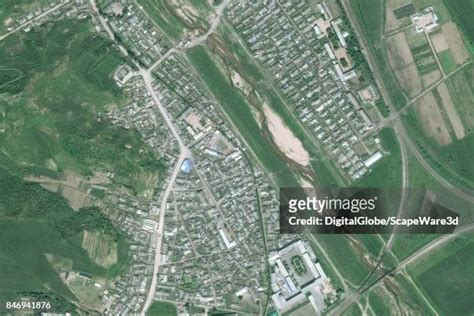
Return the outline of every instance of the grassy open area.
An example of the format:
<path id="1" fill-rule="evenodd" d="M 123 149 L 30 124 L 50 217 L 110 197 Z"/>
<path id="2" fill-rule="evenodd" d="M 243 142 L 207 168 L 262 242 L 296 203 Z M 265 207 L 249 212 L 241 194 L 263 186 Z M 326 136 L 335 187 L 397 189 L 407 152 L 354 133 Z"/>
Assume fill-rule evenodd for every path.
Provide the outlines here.
<path id="1" fill-rule="evenodd" d="M 133 129 L 129 130 L 115 126 L 105 117 L 98 118 L 97 112 L 119 107 L 127 101 L 111 77 L 116 67 L 125 61 L 108 40 L 91 33 L 91 26 L 88 22 L 63 21 L 42 27 L 28 33 L 16 33 L 0 43 L 0 63 L 21 73 L 21 78 L 13 82 L 7 78 L 3 85 L 0 81 L 0 126 L 3 131 L 0 135 L 0 148 L 8 157 L 19 165 L 22 174 L 47 175 L 53 178 L 65 171 L 72 171 L 85 176 L 92 175 L 94 171 L 112 172 L 123 180 L 123 184 L 137 193 L 142 187 L 143 174 L 159 174 L 165 167 L 164 163 L 156 158 L 144 143 L 139 133 Z"/>
<path id="2" fill-rule="evenodd" d="M 155 301 L 149 308 L 147 312 L 146 313 L 147 316 L 173 316 L 177 315 L 177 311 L 176 306 L 170 303 L 165 302 Z"/>
<path id="3" fill-rule="evenodd" d="M 430 305 L 433 306 L 433 302 L 431 301 L 429 296 L 424 293 L 423 290 L 416 281 L 412 281 L 414 278 L 409 279 L 406 275 L 402 274 L 398 274 L 394 279 L 394 280 L 402 291 L 403 295 L 403 299 L 415 315 L 434 315 L 434 312 Z M 435 305 L 433 309 L 437 310 Z"/>
<path id="4" fill-rule="evenodd" d="M 449 73 L 455 69 L 456 67 L 455 61 L 454 60 L 452 54 L 449 49 L 438 53 L 438 57 L 440 61 L 442 67 L 445 73 Z"/>

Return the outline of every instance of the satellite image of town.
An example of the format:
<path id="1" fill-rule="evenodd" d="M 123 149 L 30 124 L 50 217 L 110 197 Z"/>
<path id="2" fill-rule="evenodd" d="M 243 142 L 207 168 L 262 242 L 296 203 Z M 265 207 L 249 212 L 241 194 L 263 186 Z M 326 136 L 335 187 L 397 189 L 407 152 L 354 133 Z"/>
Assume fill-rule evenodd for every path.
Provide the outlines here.
<path id="1" fill-rule="evenodd" d="M 310 316 L 315 315 L 421 315 L 474 316 L 474 0 L 0 0 L 0 315 L 147 315 L 151 316 L 208 315 Z"/>

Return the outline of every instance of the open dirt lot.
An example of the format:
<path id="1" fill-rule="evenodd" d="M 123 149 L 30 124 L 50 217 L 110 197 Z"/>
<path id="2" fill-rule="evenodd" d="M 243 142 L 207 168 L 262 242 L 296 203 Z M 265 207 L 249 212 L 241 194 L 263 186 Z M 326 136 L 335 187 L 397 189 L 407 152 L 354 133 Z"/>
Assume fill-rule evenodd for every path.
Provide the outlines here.
<path id="1" fill-rule="evenodd" d="M 437 53 L 439 53 L 449 48 L 448 44 L 445 38 L 445 34 L 442 32 L 431 36 L 431 40 L 433 45 L 436 52 Z"/>
<path id="2" fill-rule="evenodd" d="M 437 69 L 435 70 L 430 72 L 423 75 L 422 77 L 423 87 L 425 88 L 430 86 L 435 82 L 441 78 L 441 72 Z"/>
<path id="3" fill-rule="evenodd" d="M 426 136 L 433 138 L 437 143 L 441 145 L 445 145 L 451 143 L 451 139 L 448 128 L 446 125 L 441 112 L 437 105 L 436 99 L 434 97 L 432 93 L 430 93 L 425 95 L 417 101 L 416 105 L 416 109 L 419 119 L 421 123 Z"/>
<path id="4" fill-rule="evenodd" d="M 385 32 L 390 32 L 388 31 L 396 30 L 399 26 L 399 22 L 396 18 L 391 8 L 387 8 L 386 11 L 386 17 L 385 28 Z"/>
<path id="5" fill-rule="evenodd" d="M 422 88 L 422 83 L 412 55 L 404 32 L 401 32 L 389 37 L 386 41 L 388 50 L 388 56 L 389 62 L 403 90 L 410 96 L 414 96 L 421 92 Z"/>
<path id="6" fill-rule="evenodd" d="M 462 39 L 457 27 L 453 22 L 449 22 L 442 26 L 442 32 L 445 36 L 447 43 L 452 53 L 454 60 L 458 65 L 464 63 L 468 59 L 468 55 Z"/>
<path id="7" fill-rule="evenodd" d="M 448 117 L 457 139 L 461 139 L 465 136 L 465 132 L 464 127 L 455 107 L 450 95 L 447 87 L 444 82 L 438 85 L 437 90 L 442 100 L 442 102 Z"/>
<path id="8" fill-rule="evenodd" d="M 296 162 L 301 165 L 305 166 L 309 165 L 310 157 L 308 153 L 304 148 L 301 142 L 285 124 L 279 116 L 264 102 L 263 107 L 264 113 L 267 121 L 267 125 L 272 135 L 272 137 L 279 149 L 290 159 Z"/>

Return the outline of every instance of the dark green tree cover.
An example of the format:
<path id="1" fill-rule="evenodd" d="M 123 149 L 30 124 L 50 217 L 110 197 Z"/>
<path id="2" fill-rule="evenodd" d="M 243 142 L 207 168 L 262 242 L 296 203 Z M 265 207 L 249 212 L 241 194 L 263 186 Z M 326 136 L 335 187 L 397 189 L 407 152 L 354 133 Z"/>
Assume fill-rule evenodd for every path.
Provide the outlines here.
<path id="1" fill-rule="evenodd" d="M 73 304 L 67 300 L 60 296 L 53 293 L 41 292 L 20 292 L 16 294 L 16 298 L 11 301 L 20 301 L 26 298 L 33 302 L 49 302 L 51 305 L 51 309 L 38 309 L 34 311 L 34 315 L 41 315 L 41 313 L 52 313 L 50 312 L 59 313 L 71 313 L 76 316 L 77 307 Z"/>
<path id="2" fill-rule="evenodd" d="M 65 199 L 57 194 L 46 190 L 39 185 L 35 183 L 26 182 L 0 167 L 0 213 L 9 218 L 19 219 L 22 217 L 39 218 L 48 221 L 49 227 L 65 238 L 71 237 L 85 230 L 99 230 L 104 232 L 116 240 L 123 235 L 102 212 L 98 207 L 91 207 L 83 208 L 76 212 L 72 211 Z"/>
<path id="3" fill-rule="evenodd" d="M 73 236 L 78 233 L 84 230 L 99 230 L 111 236 L 116 242 L 122 234 L 102 212 L 98 207 L 89 207 L 87 208 L 83 208 L 67 217 L 57 220 L 55 224 L 55 227 L 62 236 L 67 237 Z"/>

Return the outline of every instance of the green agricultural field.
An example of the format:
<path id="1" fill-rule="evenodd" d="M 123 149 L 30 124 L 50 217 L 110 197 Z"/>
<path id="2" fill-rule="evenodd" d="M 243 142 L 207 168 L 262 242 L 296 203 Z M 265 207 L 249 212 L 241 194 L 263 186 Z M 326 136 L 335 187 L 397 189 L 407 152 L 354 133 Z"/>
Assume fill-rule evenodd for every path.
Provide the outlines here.
<path id="1" fill-rule="evenodd" d="M 309 243 L 318 260 L 323 268 L 327 276 L 330 278 L 333 285 L 336 289 L 342 289 L 342 280 L 339 278 L 327 259 L 321 252 L 318 246 L 316 245 L 315 240 L 318 237 L 313 235 L 310 236 L 306 235 L 305 238 Z"/>
<path id="2" fill-rule="evenodd" d="M 445 314 L 462 315 L 471 315 L 474 311 L 474 307 L 472 304 L 472 293 L 474 290 L 474 258 L 471 245 L 467 246 L 418 276 L 418 281 Z"/>
<path id="3" fill-rule="evenodd" d="M 450 92 L 451 97 L 454 101 L 457 112 L 458 112 L 467 133 L 472 132 L 474 128 L 474 108 L 472 105 L 474 101 L 474 66 L 470 65 L 455 74 L 449 78 L 448 83 L 448 88 Z"/>
<path id="4" fill-rule="evenodd" d="M 365 31 L 365 35 L 369 41 L 379 41 L 382 35 L 383 29 L 383 18 L 381 17 L 382 7 L 384 3 L 380 2 L 375 3 L 370 0 L 350 0 L 353 9 L 356 16 L 364 15 L 365 19 L 359 21 L 361 28 Z"/>
<path id="5" fill-rule="evenodd" d="M 474 53 L 474 26 L 472 22 L 472 18 L 474 15 L 474 0 L 459 0 L 453 1 L 447 0 L 443 0 L 444 5 L 446 6 L 453 20 L 457 22 L 464 34 L 470 51 L 471 51 L 471 54 Z"/>
<path id="6" fill-rule="evenodd" d="M 434 56 L 427 38 L 424 33 L 414 35 L 407 32 L 408 36 L 407 37 L 412 55 L 420 75 L 422 76 L 435 70 L 438 69 L 438 65 Z"/>
<path id="7" fill-rule="evenodd" d="M 375 315 L 389 315 L 391 311 L 390 312 L 390 307 L 385 304 L 384 299 L 376 293 L 373 290 L 368 297 L 371 309 L 374 311 Z"/>
<path id="8" fill-rule="evenodd" d="M 67 201 L 55 193 L 45 190 L 39 185 L 26 182 L 10 173 L 4 169 L 0 167 L 0 230 L 3 234 L 0 243 L 0 298 L 21 292 L 48 292 L 52 291 L 68 300 L 77 301 L 75 297 L 60 279 L 57 273 L 48 261 L 45 253 L 62 258 L 68 258 L 68 262 L 72 262 L 72 270 L 85 272 L 91 275 L 108 278 L 117 276 L 120 269 L 113 266 L 108 270 L 93 263 L 86 251 L 81 246 L 82 234 L 85 229 L 97 229 L 105 232 L 116 240 L 123 239 L 122 235 L 98 209 L 84 209 L 76 213 L 68 206 Z M 127 258 L 126 254 L 120 254 L 117 265 L 123 266 Z"/>
<path id="9" fill-rule="evenodd" d="M 176 306 L 170 303 L 164 302 L 156 301 L 151 305 L 146 313 L 147 316 L 173 316 L 177 315 L 177 311 Z"/>
<path id="10" fill-rule="evenodd" d="M 17 163 L 22 174 L 46 175 L 54 178 L 67 170 L 89 177 L 95 171 L 114 172 L 118 179 L 123 179 L 122 184 L 138 194 L 144 187 L 142 182 L 143 174 L 159 174 L 165 167 L 164 162 L 157 159 L 144 143 L 137 131 L 124 129 L 113 125 L 105 116 L 99 119 L 98 112 L 119 107 L 128 100 L 118 88 L 111 77 L 116 67 L 125 61 L 106 39 L 91 33 L 89 22 L 63 21 L 54 24 L 50 24 L 28 33 L 16 33 L 0 43 L 0 63 L 21 73 L 21 78 L 15 80 L 0 78 L 7 81 L 0 83 L 0 126 L 4 131 L 0 136 L 0 148 L 9 158 Z M 51 169 L 52 163 L 56 168 Z"/>
<path id="11" fill-rule="evenodd" d="M 420 275 L 427 271 L 451 256 L 464 249 L 470 246 L 471 248 L 474 244 L 474 236 L 471 234 L 459 236 L 453 239 L 434 250 L 430 252 L 430 254 L 421 258 L 408 269 L 408 271 L 411 275 L 416 276 Z"/>
<path id="12" fill-rule="evenodd" d="M 284 160 L 276 153 L 274 148 L 263 137 L 262 132 L 243 96 L 235 89 L 231 85 L 228 79 L 222 73 L 204 48 L 199 46 L 188 50 L 187 56 L 195 68 L 197 72 L 221 106 L 224 112 L 231 120 L 236 127 L 239 133 L 250 147 L 255 154 L 257 158 L 269 172 L 271 172 L 279 184 L 285 186 L 298 186 L 297 181 Z"/>
<path id="13" fill-rule="evenodd" d="M 449 73 L 455 69 L 456 67 L 456 65 L 451 52 L 449 49 L 448 49 L 438 53 L 438 57 L 440 61 L 442 67 L 445 73 Z"/>

